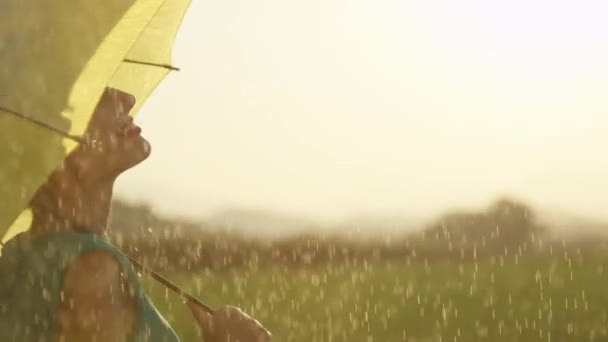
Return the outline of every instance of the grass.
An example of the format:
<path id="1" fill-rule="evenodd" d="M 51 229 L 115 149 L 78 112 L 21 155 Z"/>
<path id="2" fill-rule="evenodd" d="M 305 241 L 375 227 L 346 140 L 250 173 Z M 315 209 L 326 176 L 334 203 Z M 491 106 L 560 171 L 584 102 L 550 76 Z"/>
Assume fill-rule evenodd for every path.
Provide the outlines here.
<path id="1" fill-rule="evenodd" d="M 253 265 L 245 270 L 220 273 L 176 274 L 171 278 L 214 307 L 224 304 L 236 305 L 258 319 L 273 332 L 275 341 L 320 342 L 349 341 L 356 342 L 382 341 L 608 341 L 608 254 L 596 252 L 521 257 L 509 256 L 469 262 L 447 261 L 429 263 L 422 260 L 398 261 L 316 266 L 308 268 L 266 267 Z M 175 329 L 184 342 L 201 340 L 189 313 L 179 300 L 156 284 L 146 280 L 146 286 L 155 304 Z"/>

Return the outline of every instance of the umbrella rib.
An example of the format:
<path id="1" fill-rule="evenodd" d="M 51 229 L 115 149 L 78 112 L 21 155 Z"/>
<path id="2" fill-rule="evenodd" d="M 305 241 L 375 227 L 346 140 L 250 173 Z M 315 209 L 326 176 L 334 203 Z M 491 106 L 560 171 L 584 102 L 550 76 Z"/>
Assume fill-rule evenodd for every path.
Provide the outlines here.
<path id="1" fill-rule="evenodd" d="M 124 59 L 124 62 L 128 63 L 139 64 L 143 65 L 152 66 L 168 69 L 174 71 L 180 71 L 180 69 L 171 65 L 167 64 L 161 64 L 157 63 L 140 61 L 129 59 Z"/>
<path id="2" fill-rule="evenodd" d="M 79 143 L 85 143 L 85 141 L 82 137 L 71 134 L 62 130 L 42 121 L 29 117 L 23 114 L 9 109 L 4 107 L 0 106 L 0 110 L 13 115 L 19 118 L 30 122 L 34 124 L 54 132 L 64 137 L 72 140 Z"/>

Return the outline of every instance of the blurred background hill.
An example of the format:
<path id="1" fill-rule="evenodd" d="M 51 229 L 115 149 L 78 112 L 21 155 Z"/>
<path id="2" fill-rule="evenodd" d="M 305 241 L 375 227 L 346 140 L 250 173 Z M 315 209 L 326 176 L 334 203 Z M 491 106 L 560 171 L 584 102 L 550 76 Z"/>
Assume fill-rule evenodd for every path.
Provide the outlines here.
<path id="1" fill-rule="evenodd" d="M 202 220 L 157 215 L 150 205 L 132 203 L 119 199 L 113 203 L 111 237 L 117 244 L 153 267 L 164 269 L 226 269 L 256 263 L 303 265 L 326 263 L 352 262 L 356 260 L 421 259 L 469 259 L 543 253 L 553 253 L 557 250 L 596 247 L 600 247 L 608 238 L 608 224 L 565 214 L 548 217 L 547 213 L 539 214 L 525 202 L 501 197 L 482 210 L 458 210 L 450 211 L 424 224 L 399 217 L 387 218 L 359 217 L 331 225 L 318 223 L 312 220 L 263 211 L 225 210 Z"/>

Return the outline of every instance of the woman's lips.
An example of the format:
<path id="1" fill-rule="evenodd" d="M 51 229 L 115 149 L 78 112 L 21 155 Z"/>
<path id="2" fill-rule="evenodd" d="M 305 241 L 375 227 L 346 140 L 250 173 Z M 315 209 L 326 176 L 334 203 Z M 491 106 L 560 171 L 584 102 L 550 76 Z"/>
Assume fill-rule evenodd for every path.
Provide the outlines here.
<path id="1" fill-rule="evenodd" d="M 135 137 L 140 135 L 142 130 L 141 129 L 139 126 L 134 126 L 129 128 L 125 131 L 124 135 L 126 138 L 130 138 Z"/>
<path id="2" fill-rule="evenodd" d="M 141 134 L 141 128 L 138 126 L 134 124 L 132 120 L 130 120 L 128 124 L 123 127 L 120 131 L 120 135 L 125 138 L 130 138 L 138 136 Z"/>

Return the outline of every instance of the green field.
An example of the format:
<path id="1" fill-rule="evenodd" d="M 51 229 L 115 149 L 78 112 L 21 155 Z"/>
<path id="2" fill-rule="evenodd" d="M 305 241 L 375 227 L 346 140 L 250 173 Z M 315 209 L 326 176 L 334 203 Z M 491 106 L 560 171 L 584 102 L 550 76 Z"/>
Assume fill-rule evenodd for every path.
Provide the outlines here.
<path id="1" fill-rule="evenodd" d="M 302 268 L 252 266 L 245 270 L 219 273 L 185 274 L 170 277 L 215 307 L 223 303 L 239 306 L 258 319 L 273 332 L 275 341 L 321 342 L 344 341 L 608 341 L 608 253 L 575 253 L 550 256 L 507 257 L 465 262 L 445 261 L 428 263 L 420 260 L 410 262 L 398 261 L 317 266 Z M 147 286 L 154 302 L 176 330 L 184 342 L 200 341 L 190 315 L 180 301 L 160 287 L 147 281 Z"/>

